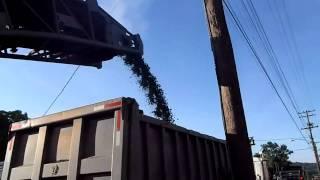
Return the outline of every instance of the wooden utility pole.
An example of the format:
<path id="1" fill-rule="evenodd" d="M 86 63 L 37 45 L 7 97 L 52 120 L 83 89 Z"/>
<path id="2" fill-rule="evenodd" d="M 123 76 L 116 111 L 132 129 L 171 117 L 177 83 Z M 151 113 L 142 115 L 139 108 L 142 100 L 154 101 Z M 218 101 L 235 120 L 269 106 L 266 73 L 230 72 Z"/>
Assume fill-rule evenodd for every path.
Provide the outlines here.
<path id="1" fill-rule="evenodd" d="M 300 118 L 306 118 L 307 120 L 307 127 L 303 128 L 303 130 L 308 130 L 309 132 L 310 138 L 314 153 L 316 161 L 318 172 L 319 174 L 320 172 L 320 168 L 319 157 L 317 148 L 316 143 L 314 140 L 313 134 L 312 131 L 313 128 L 318 128 L 317 124 L 316 126 L 310 121 L 310 117 L 315 115 L 313 114 L 309 114 L 315 111 L 305 111 L 301 113 L 298 114 L 304 114 L 304 116 L 300 116 Z"/>
<path id="2" fill-rule="evenodd" d="M 247 129 L 244 111 L 242 101 L 239 84 L 234 55 L 229 33 L 226 22 L 223 7 L 223 0 L 204 0 L 205 4 L 205 8 L 207 16 L 210 34 L 211 45 L 214 56 L 217 77 L 221 99 L 221 103 L 228 149 L 235 179 L 240 180 L 255 180 L 252 154 Z"/>

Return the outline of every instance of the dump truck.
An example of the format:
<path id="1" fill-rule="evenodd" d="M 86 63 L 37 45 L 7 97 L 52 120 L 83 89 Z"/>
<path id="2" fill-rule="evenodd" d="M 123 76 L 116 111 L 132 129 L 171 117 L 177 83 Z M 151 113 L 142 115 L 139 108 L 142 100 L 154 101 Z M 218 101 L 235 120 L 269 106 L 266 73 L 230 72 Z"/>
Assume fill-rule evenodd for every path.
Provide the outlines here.
<path id="1" fill-rule="evenodd" d="M 96 179 L 119 180 L 176 180 L 180 179 L 201 180 L 225 180 L 232 179 L 232 173 L 225 141 L 206 135 L 163 121 L 144 115 L 135 100 L 131 98 L 118 98 L 38 118 L 13 123 L 10 128 L 7 150 L 3 169 L 2 180 L 10 179 L 14 180 L 21 179 L 77 179 L 92 180 Z"/>

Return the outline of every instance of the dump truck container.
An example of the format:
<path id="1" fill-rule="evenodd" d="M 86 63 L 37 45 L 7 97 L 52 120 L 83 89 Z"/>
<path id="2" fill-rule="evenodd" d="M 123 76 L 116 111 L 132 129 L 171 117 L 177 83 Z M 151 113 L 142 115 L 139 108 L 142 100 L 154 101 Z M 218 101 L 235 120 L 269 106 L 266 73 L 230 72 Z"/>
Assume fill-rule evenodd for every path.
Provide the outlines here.
<path id="1" fill-rule="evenodd" d="M 106 101 L 38 118 L 15 123 L 11 125 L 7 149 L 2 176 L 2 180 L 9 179 L 15 180 L 26 179 L 37 179 L 72 180 L 76 179 L 91 180 L 220 180 L 226 180 L 232 177 L 225 141 L 205 135 L 144 115 L 139 109 L 135 100 L 130 98 L 119 98 L 112 100 Z"/>

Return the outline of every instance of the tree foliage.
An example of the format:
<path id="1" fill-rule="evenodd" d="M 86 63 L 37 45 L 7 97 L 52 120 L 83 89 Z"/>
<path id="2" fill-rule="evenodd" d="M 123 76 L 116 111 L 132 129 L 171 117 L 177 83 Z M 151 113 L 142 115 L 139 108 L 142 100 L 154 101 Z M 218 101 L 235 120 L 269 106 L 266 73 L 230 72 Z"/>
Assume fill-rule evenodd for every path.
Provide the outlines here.
<path id="1" fill-rule="evenodd" d="M 0 161 L 3 161 L 5 156 L 7 143 L 8 139 L 8 134 L 9 128 L 11 123 L 20 121 L 28 119 L 28 117 L 27 113 L 23 113 L 22 111 L 18 110 L 14 111 L 0 111 Z"/>
<path id="2" fill-rule="evenodd" d="M 269 163 L 268 164 L 270 168 L 272 168 L 279 169 L 279 168 L 287 166 L 289 163 L 289 156 L 294 152 L 290 150 L 289 150 L 286 145 L 282 144 L 283 145 L 280 145 L 276 143 L 271 142 L 267 142 L 266 144 L 261 145 L 262 151 L 262 157 L 268 160 Z"/>

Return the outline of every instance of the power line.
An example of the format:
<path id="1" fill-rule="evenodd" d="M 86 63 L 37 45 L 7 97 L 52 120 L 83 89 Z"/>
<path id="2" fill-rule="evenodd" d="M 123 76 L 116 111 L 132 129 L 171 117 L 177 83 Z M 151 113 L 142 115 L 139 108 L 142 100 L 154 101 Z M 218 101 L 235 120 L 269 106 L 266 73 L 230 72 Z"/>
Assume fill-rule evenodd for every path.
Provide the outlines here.
<path id="1" fill-rule="evenodd" d="M 277 19 L 280 24 L 280 29 L 282 29 L 283 36 L 287 45 L 288 49 L 288 56 L 290 53 L 292 56 L 292 62 L 293 66 L 296 71 L 295 74 L 298 74 L 300 72 L 298 67 L 297 64 L 295 56 L 294 55 L 293 56 L 294 52 L 292 48 L 292 44 L 289 37 L 290 32 L 287 29 L 289 28 L 285 28 L 285 19 L 284 21 L 282 14 L 281 16 L 281 11 L 279 7 L 275 1 L 275 4 L 275 12 L 277 16 Z M 274 1 L 268 0 L 267 4 L 268 3 L 269 4 Z M 272 7 L 270 4 L 270 8 L 272 9 Z M 291 50 L 291 53 L 290 52 Z"/>
<path id="2" fill-rule="evenodd" d="M 304 140 L 302 136 L 301 138 L 282 138 L 268 139 L 258 139 L 254 141 L 285 141 L 290 140 L 291 141 L 300 140 Z"/>
<path id="3" fill-rule="evenodd" d="M 53 106 L 62 94 L 73 78 L 79 69 L 80 68 L 80 64 L 79 66 L 77 66 L 71 75 L 66 83 L 54 99 L 47 109 L 44 113 L 43 116 L 47 115 L 47 114 L 49 111 Z M 115 1 L 111 9 L 111 12 L 113 12 L 116 8 L 120 1 L 121 0 L 115 0 Z"/>
<path id="4" fill-rule="evenodd" d="M 80 68 L 80 64 L 79 66 L 77 66 L 71 75 L 68 80 L 60 91 L 57 95 L 53 100 L 50 105 L 44 113 L 43 116 L 47 115 L 47 114 L 49 111 L 51 109 L 58 99 L 62 94 L 71 81 L 72 80 L 79 69 Z"/>
<path id="5" fill-rule="evenodd" d="M 255 7 L 252 1 L 253 0 L 246 0 L 247 3 L 244 2 L 244 0 L 241 0 L 242 5 L 245 9 L 248 15 L 251 23 L 255 29 L 263 45 L 266 52 L 270 58 L 271 62 L 271 64 L 277 75 L 281 85 L 283 87 L 286 94 L 289 99 L 291 104 L 297 114 L 299 112 L 298 109 L 299 109 L 291 87 L 282 68 L 278 58 L 272 46 L 268 36 L 259 16 Z M 301 122 L 304 127 L 304 124 L 301 120 Z"/>
<path id="6" fill-rule="evenodd" d="M 298 62 L 301 67 L 302 81 L 304 82 L 305 86 L 304 86 L 307 93 L 305 94 L 307 99 L 309 103 L 309 105 L 313 106 L 312 99 L 309 94 L 310 94 L 310 90 L 308 82 L 306 79 L 304 66 L 302 62 L 303 62 L 301 56 L 300 51 L 299 53 L 298 46 L 296 41 L 296 37 L 292 29 L 294 29 L 291 27 L 293 27 L 291 22 L 289 16 L 286 5 L 286 2 L 284 1 L 282 1 L 284 10 L 285 17 L 287 20 L 289 28 L 288 27 L 290 34 L 289 32 L 289 36 L 291 33 L 291 38 L 293 45 L 293 52 L 296 54 Z"/>
<path id="7" fill-rule="evenodd" d="M 312 148 L 310 146 L 309 148 L 305 148 L 292 150 L 293 152 L 298 151 L 311 150 Z"/>
<path id="8" fill-rule="evenodd" d="M 312 99 L 309 95 L 310 94 L 310 90 L 306 78 L 301 56 L 299 52 L 296 40 L 296 38 L 292 29 L 292 25 L 287 11 L 286 4 L 285 0 L 280 2 L 281 4 L 282 2 L 283 9 L 280 9 L 280 5 L 276 3 L 279 1 L 277 1 L 267 0 L 267 3 L 270 9 L 271 14 L 274 11 L 277 16 L 277 17 L 273 14 L 274 15 L 274 19 L 280 23 L 280 29 L 283 35 L 281 37 L 285 38 L 284 39 L 285 44 L 287 44 L 287 54 L 289 59 L 291 54 L 292 63 L 295 71 L 294 73 L 298 84 L 304 84 L 303 86 L 299 86 L 300 91 L 305 91 L 304 96 L 305 96 L 304 101 L 305 105 L 309 104 L 309 106 L 313 106 Z M 273 2 L 275 7 L 273 8 L 271 1 L 272 2 Z"/>
<path id="9" fill-rule="evenodd" d="M 227 2 L 224 0 L 223 1 L 224 3 L 227 8 L 228 11 L 232 17 L 232 18 L 236 24 L 236 25 L 245 39 L 257 61 L 267 78 L 276 94 L 280 100 L 282 104 L 287 112 L 298 131 L 304 139 L 308 145 L 309 143 L 303 134 L 297 123 L 293 117 L 293 116 L 289 110 L 283 99 L 279 93 L 275 85 L 265 67 L 262 62 L 262 61 L 254 47 L 252 43 L 247 34 L 243 28 L 239 20 L 236 16 L 231 6 L 229 6 Z"/>
<path id="10" fill-rule="evenodd" d="M 279 60 L 273 48 L 265 30 L 259 16 L 255 7 L 253 4 L 252 0 L 247 0 L 249 3 L 249 5 L 251 8 L 255 17 L 256 17 L 258 24 L 260 27 L 268 45 L 272 54 L 273 54 L 274 60 L 276 64 L 276 65 L 279 69 L 280 73 L 280 78 L 282 85 L 284 88 L 291 102 L 297 114 L 299 109 L 296 102 L 293 92 L 282 68 L 281 67 L 281 63 L 280 65 Z"/>
<path id="11" fill-rule="evenodd" d="M 120 0 L 114 0 L 114 4 L 113 2 L 111 9 L 110 7 L 110 11 L 111 13 L 116 9 L 120 2 Z"/>

